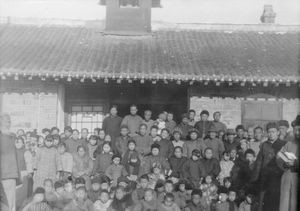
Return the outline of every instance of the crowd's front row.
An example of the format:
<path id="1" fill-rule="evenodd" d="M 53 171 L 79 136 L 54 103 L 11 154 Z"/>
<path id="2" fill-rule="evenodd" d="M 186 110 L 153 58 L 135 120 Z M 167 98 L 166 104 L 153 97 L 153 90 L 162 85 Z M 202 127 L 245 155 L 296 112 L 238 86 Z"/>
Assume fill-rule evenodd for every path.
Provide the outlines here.
<path id="1" fill-rule="evenodd" d="M 290 169 L 288 161 L 281 166 L 274 159 L 265 166 L 261 163 L 265 148 L 261 147 L 256 161 L 256 154 L 249 144 L 247 139 L 242 139 L 237 143 L 224 147 L 223 140 L 218 140 L 217 147 L 210 147 L 208 142 L 198 138 L 198 131 L 194 129 L 189 130 L 189 140 L 180 140 L 181 130 L 174 130 L 173 135 L 166 129 L 162 129 L 159 140 L 155 140 L 158 130 L 157 126 L 151 127 L 149 139 L 138 137 L 128 137 L 128 127 L 122 126 L 120 131 L 121 135 L 114 143 L 99 130 L 99 134 L 90 136 L 88 140 L 78 139 L 79 131 L 73 130 L 72 139 L 63 140 L 57 135 L 47 135 L 44 140 L 26 141 L 22 135 L 16 139 L 17 154 L 24 154 L 24 159 L 18 159 L 20 171 L 27 171 L 27 175 L 23 177 L 23 185 L 27 185 L 27 192 L 30 197 L 25 200 L 20 208 L 25 211 L 39 210 L 92 211 L 104 211 L 108 210 L 121 211 L 215 211 L 248 211 L 259 210 L 259 197 L 262 182 L 256 178 L 272 180 L 273 175 L 257 176 L 257 172 L 261 175 L 269 168 L 277 168 Z M 278 139 L 277 127 L 275 123 L 269 123 L 267 127 L 268 138 L 271 142 Z M 208 132 L 211 142 L 215 140 L 216 132 L 212 130 Z M 143 124 L 140 127 L 140 136 L 147 132 L 147 126 Z M 228 131 L 226 141 L 230 135 L 234 138 L 233 131 Z M 293 162 L 292 166 L 298 166 Z M 32 134 L 33 139 L 37 138 Z M 282 158 L 276 159 L 282 161 Z"/>

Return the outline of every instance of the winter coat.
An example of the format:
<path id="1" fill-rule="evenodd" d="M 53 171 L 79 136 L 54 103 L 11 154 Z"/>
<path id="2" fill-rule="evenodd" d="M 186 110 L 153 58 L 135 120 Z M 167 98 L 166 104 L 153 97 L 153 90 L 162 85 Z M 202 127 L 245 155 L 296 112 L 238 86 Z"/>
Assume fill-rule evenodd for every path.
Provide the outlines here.
<path id="1" fill-rule="evenodd" d="M 160 145 L 160 155 L 165 158 L 168 158 L 173 155 L 174 149 L 174 147 L 172 143 L 169 139 L 161 139 L 160 141 L 154 142 Z"/>
<path id="2" fill-rule="evenodd" d="M 153 142 L 152 138 L 148 135 L 143 135 L 137 134 L 133 139 L 135 140 L 136 144 L 136 151 L 142 155 L 144 156 L 150 153 L 151 149 L 151 144 L 152 146 Z"/>
<path id="3" fill-rule="evenodd" d="M 219 175 L 220 171 L 220 165 L 218 160 L 214 158 L 208 159 L 205 158 L 201 160 L 202 163 L 205 169 L 206 174 L 209 175 L 213 176 L 215 178 Z"/>
<path id="4" fill-rule="evenodd" d="M 129 114 L 131 115 L 126 115 L 122 121 L 121 125 L 126 125 L 128 128 L 131 136 L 135 136 L 138 133 L 139 129 L 140 126 L 143 121 L 143 119 L 138 115 L 133 115 Z"/>
<path id="5" fill-rule="evenodd" d="M 87 151 L 87 143 L 86 141 L 82 139 L 75 140 L 72 138 L 70 138 L 65 141 L 67 152 L 70 152 L 72 154 L 77 153 L 77 150 L 78 146 L 82 145 L 83 146 L 84 146 Z"/>
<path id="6" fill-rule="evenodd" d="M 73 167 L 73 158 L 72 154 L 68 152 L 64 152 L 63 154 L 59 154 L 59 158 L 61 162 L 62 166 L 62 171 L 70 173 L 72 173 Z"/>
<path id="7" fill-rule="evenodd" d="M 110 115 L 108 117 L 104 118 L 102 126 L 102 128 L 105 132 L 105 134 L 109 134 L 112 138 L 112 141 L 114 145 L 115 143 L 115 139 L 120 133 L 120 128 L 122 120 L 122 118 L 118 116 L 114 116 Z"/>
<path id="8" fill-rule="evenodd" d="M 94 207 L 94 211 L 107 211 L 109 206 L 110 206 L 110 205 L 112 201 L 113 200 L 108 200 L 105 204 L 103 203 L 99 200 L 97 200 L 96 202 L 95 200 Z"/>
<path id="9" fill-rule="evenodd" d="M 183 166 L 184 164 L 188 159 L 185 157 L 178 158 L 174 156 L 171 156 L 168 161 L 169 161 L 171 170 L 173 171 L 171 172 L 175 172 L 179 174 L 182 179 L 184 173 L 183 172 Z"/>
<path id="10" fill-rule="evenodd" d="M 116 186 L 117 185 L 117 181 L 120 176 L 127 176 L 128 174 L 124 166 L 120 164 L 119 165 L 111 164 L 105 171 L 105 175 L 109 177 L 113 182 L 113 186 Z"/>
<path id="11" fill-rule="evenodd" d="M 88 176 L 91 175 L 93 168 L 93 162 L 87 154 L 85 156 L 81 157 L 77 154 L 74 154 L 73 157 L 73 168 L 72 172 L 74 177 L 80 177 L 86 175 Z"/>
<path id="12" fill-rule="evenodd" d="M 199 136 L 200 138 L 204 138 L 208 133 L 208 131 L 212 125 L 212 122 L 210 121 L 205 121 L 201 120 L 197 122 L 196 123 L 194 127 L 199 131 Z"/>
<path id="13" fill-rule="evenodd" d="M 234 162 L 230 160 L 226 161 L 225 160 L 221 160 L 220 163 L 220 171 L 219 176 L 221 184 L 223 184 L 223 180 L 225 177 L 229 177 L 232 169 L 234 165 Z"/>
<path id="14" fill-rule="evenodd" d="M 124 155 L 128 148 L 128 141 L 130 138 L 129 136 L 125 136 L 125 137 L 120 136 L 116 138 L 115 147 L 116 145 L 116 150 L 119 155 L 124 156 Z"/>
<path id="15" fill-rule="evenodd" d="M 127 150 L 123 157 L 122 162 L 122 163 L 124 166 L 129 175 L 138 175 L 140 167 L 140 161 L 138 152 L 134 150 L 133 151 Z"/>
<path id="16" fill-rule="evenodd" d="M 189 181 L 196 187 L 200 186 L 199 185 L 200 179 L 201 177 L 205 177 L 207 174 L 204 166 L 200 159 L 195 161 L 191 159 L 189 159 L 184 163 L 183 168 L 183 177 L 187 179 Z"/>
<path id="17" fill-rule="evenodd" d="M 212 123 L 215 127 L 218 132 L 223 130 L 225 133 L 227 130 L 227 128 L 225 124 L 221 122 L 217 121 L 212 121 Z"/>
<path id="18" fill-rule="evenodd" d="M 218 159 L 219 161 L 222 156 L 222 155 L 225 150 L 223 142 L 220 139 L 216 138 L 212 139 L 208 138 L 204 140 L 204 143 L 207 147 L 212 148 L 213 153 L 213 157 L 217 159 L 217 161 Z"/>
<path id="19" fill-rule="evenodd" d="M 194 141 L 190 140 L 185 142 L 183 146 L 183 156 L 188 157 L 186 158 L 191 158 L 192 154 L 192 152 L 194 149 L 198 149 L 201 153 L 202 155 L 203 153 L 205 148 L 207 147 L 202 139 L 198 139 L 196 140 L 192 140 Z"/>
<path id="20" fill-rule="evenodd" d="M 194 127 L 188 124 L 184 124 L 182 121 L 178 126 L 178 127 L 182 132 L 182 137 L 184 140 L 188 140 L 187 139 L 189 132 L 189 131 Z"/>
<path id="21" fill-rule="evenodd" d="M 153 167 L 158 165 L 161 166 L 162 170 L 163 173 L 165 169 L 166 170 L 169 170 L 170 168 L 169 162 L 164 157 L 158 156 L 148 155 L 150 156 L 145 157 L 144 160 L 144 165 L 142 165 L 144 169 L 144 173 L 146 174 L 150 173 Z"/>
<path id="22" fill-rule="evenodd" d="M 113 154 L 111 153 L 106 153 L 102 152 L 101 154 L 97 155 L 92 172 L 92 175 L 100 174 L 104 174 L 106 169 L 109 167 L 112 162 L 112 158 Z"/>
<path id="23" fill-rule="evenodd" d="M 229 152 L 233 149 L 236 149 L 236 151 L 239 145 L 240 147 L 240 142 L 236 140 L 234 140 L 231 142 L 230 143 L 227 139 L 225 142 L 224 140 L 224 146 L 226 151 Z"/>

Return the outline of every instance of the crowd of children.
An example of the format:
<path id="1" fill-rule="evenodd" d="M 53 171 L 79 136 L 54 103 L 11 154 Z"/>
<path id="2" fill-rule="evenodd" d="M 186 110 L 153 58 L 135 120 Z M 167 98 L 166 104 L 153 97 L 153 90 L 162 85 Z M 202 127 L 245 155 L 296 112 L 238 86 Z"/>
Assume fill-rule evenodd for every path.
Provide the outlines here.
<path id="1" fill-rule="evenodd" d="M 134 104 L 130 109 L 130 114 L 123 118 L 118 117 L 116 106 L 111 107 L 109 116 L 105 118 L 102 128 L 97 128 L 93 131 L 72 129 L 69 125 L 65 127 L 63 133 L 56 127 L 43 129 L 40 135 L 36 131 L 26 132 L 22 130 L 17 131 L 15 143 L 17 153 L 18 164 L 23 186 L 26 190 L 26 199 L 18 202 L 17 206 L 20 210 L 29 211 L 43 210 L 86 211 L 190 211 L 242 211 L 263 210 L 260 206 L 260 183 L 253 179 L 257 169 L 256 164 L 256 158 L 260 156 L 261 145 L 268 139 L 262 127 L 258 126 L 245 129 L 243 125 L 239 125 L 234 129 L 227 129 L 226 125 L 220 121 L 221 113 L 216 111 L 213 115 L 213 121 L 208 120 L 209 113 L 205 110 L 201 112 L 199 121 L 195 121 L 195 110 L 190 110 L 188 114 L 183 114 L 179 125 L 174 121 L 172 113 L 163 112 L 159 115 L 157 120 L 151 120 L 151 110 L 145 111 L 144 119 L 137 115 L 137 108 Z M 292 137 L 287 131 L 289 126 L 287 121 L 282 120 L 276 123 L 276 128 L 281 128 L 279 138 L 287 143 Z M 273 127 L 268 125 L 267 130 Z"/>

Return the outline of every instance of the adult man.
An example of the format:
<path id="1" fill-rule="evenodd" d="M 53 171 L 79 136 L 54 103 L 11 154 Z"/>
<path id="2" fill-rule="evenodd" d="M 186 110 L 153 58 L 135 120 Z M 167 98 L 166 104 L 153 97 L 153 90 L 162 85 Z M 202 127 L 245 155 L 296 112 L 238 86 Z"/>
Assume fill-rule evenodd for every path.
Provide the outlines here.
<path id="1" fill-rule="evenodd" d="M 110 108 L 110 113 L 108 117 L 106 117 L 103 121 L 102 129 L 104 130 L 105 134 L 107 134 L 111 136 L 113 147 L 115 146 L 115 141 L 117 136 L 118 137 L 120 133 L 120 128 L 122 120 L 122 118 L 117 115 L 118 112 L 117 107 L 118 106 L 114 105 Z"/>
<path id="2" fill-rule="evenodd" d="M 139 128 L 143 121 L 143 119 L 138 115 L 137 114 L 138 110 L 136 105 L 131 105 L 130 108 L 130 114 L 125 116 L 121 123 L 122 125 L 126 125 L 128 128 L 130 133 L 129 134 L 130 137 L 136 136 L 139 131 Z"/>
<path id="3" fill-rule="evenodd" d="M 193 127 L 189 125 L 189 120 L 187 114 L 185 113 L 186 114 L 182 114 L 181 119 L 182 119 L 180 125 L 179 123 L 178 127 L 182 132 L 182 138 L 185 140 L 187 140 L 187 135 L 188 137 L 189 132 Z"/>
<path id="4" fill-rule="evenodd" d="M 193 127 L 194 127 L 195 123 L 196 123 L 195 118 L 196 113 L 195 110 L 191 109 L 190 109 L 188 113 L 189 115 L 189 125 Z"/>
<path id="5" fill-rule="evenodd" d="M 289 127 L 289 122 L 286 120 L 280 120 L 279 122 L 278 120 L 279 132 L 280 132 L 279 139 L 281 140 L 288 141 L 293 139 L 293 138 L 289 133 L 288 131 Z"/>
<path id="6" fill-rule="evenodd" d="M 292 140 L 288 141 L 284 147 L 280 151 L 277 155 L 277 163 L 282 170 L 284 170 L 284 173 L 281 179 L 280 205 L 279 211 L 297 211 L 297 192 L 298 184 L 299 162 L 299 152 L 300 130 L 300 116 L 299 114 L 292 123 L 293 131 L 294 136 Z M 286 159 L 286 153 L 292 153 L 295 157 L 291 159 Z M 284 160 L 283 160 L 281 156 L 284 156 Z"/>
<path id="7" fill-rule="evenodd" d="M 222 153 L 226 150 L 225 149 L 223 142 L 219 139 L 217 137 L 217 129 L 212 125 L 208 130 L 208 138 L 204 139 L 204 143 L 207 147 L 211 148 L 213 153 L 213 157 L 217 159 L 218 161 L 222 157 Z"/>
<path id="8" fill-rule="evenodd" d="M 282 171 L 276 163 L 276 155 L 279 151 L 285 144 L 286 142 L 279 139 L 279 135 L 278 124 L 274 122 L 271 122 L 266 125 L 268 136 L 268 140 L 262 143 L 261 148 L 258 154 L 253 174 L 252 181 L 257 181 L 258 179 L 260 191 L 260 210 L 268 210 L 277 211 L 279 210 L 280 190 L 280 185 L 281 181 Z"/>
<path id="9" fill-rule="evenodd" d="M 14 143 L 15 143 L 15 139 L 14 135 L 9 132 L 11 124 L 10 116 L 7 114 L 0 114 L 0 146 L 1 166 L 1 170 L 0 174 L 1 178 L 1 182 L 3 186 L 4 192 L 7 198 L 8 206 L 10 211 L 13 211 L 17 208 L 15 207 L 16 201 L 16 183 L 19 176 L 19 172 L 17 160 L 17 156 Z M 1 206 L 1 210 L 6 208 Z"/>
<path id="10" fill-rule="evenodd" d="M 61 138 L 62 142 L 64 142 L 69 139 L 71 138 L 73 130 L 70 126 L 65 126 L 64 131 L 64 137 Z"/>
<path id="11" fill-rule="evenodd" d="M 213 118 L 214 120 L 212 122 L 215 127 L 217 130 L 217 132 L 222 131 L 220 130 L 225 131 L 227 130 L 227 129 L 226 125 L 224 123 L 220 122 L 221 117 L 221 113 L 218 111 L 217 111 L 213 113 Z"/>
<path id="12" fill-rule="evenodd" d="M 239 141 L 245 138 L 245 127 L 242 125 L 237 125 L 235 131 L 236 129 L 236 134 L 237 134 L 235 138 L 235 140 Z"/>
<path id="13" fill-rule="evenodd" d="M 81 139 L 86 142 L 88 142 L 88 129 L 86 128 L 82 128 L 81 131 Z"/>
<path id="14" fill-rule="evenodd" d="M 201 110 L 200 117 L 200 121 L 197 122 L 194 127 L 199 131 L 199 136 L 200 138 L 204 138 L 207 135 L 208 131 L 212 124 L 211 121 L 208 121 L 209 113 L 207 110 L 203 110 L 202 112 Z"/>
<path id="15" fill-rule="evenodd" d="M 150 134 L 150 129 L 154 124 L 154 120 L 151 119 L 152 115 L 152 111 L 150 110 L 145 110 L 144 113 L 144 118 L 143 123 L 147 125 L 147 134 Z"/>
<path id="16" fill-rule="evenodd" d="M 263 128 L 259 126 L 258 126 L 254 128 L 254 139 L 250 139 L 248 143 L 249 143 L 249 148 L 250 148 L 254 151 L 256 156 L 258 155 L 260 148 L 261 143 L 264 141 L 265 141 L 265 139 L 263 135 Z"/>

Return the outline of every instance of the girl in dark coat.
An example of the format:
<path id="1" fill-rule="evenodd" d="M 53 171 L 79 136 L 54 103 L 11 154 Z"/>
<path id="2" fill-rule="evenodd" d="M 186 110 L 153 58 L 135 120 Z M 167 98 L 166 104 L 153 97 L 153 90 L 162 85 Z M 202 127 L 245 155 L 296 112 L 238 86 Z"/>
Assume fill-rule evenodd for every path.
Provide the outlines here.
<path id="1" fill-rule="evenodd" d="M 214 179 L 219 175 L 220 171 L 220 166 L 219 161 L 215 158 L 211 157 L 213 156 L 213 152 L 211 148 L 206 148 L 204 154 L 204 159 L 201 160 L 204 166 L 205 170 L 208 175 L 212 175 Z"/>
<path id="2" fill-rule="evenodd" d="M 187 160 L 187 158 L 182 156 L 183 152 L 183 151 L 182 147 L 178 146 L 174 148 L 174 153 L 169 159 L 169 161 L 172 172 L 178 173 L 181 179 L 183 176 L 183 166 L 184 164 Z"/>
<path id="3" fill-rule="evenodd" d="M 136 144 L 134 140 L 129 140 L 127 146 L 128 146 L 128 150 L 124 154 L 122 162 L 124 166 L 130 177 L 135 177 L 135 181 L 136 180 L 140 169 L 140 161 L 138 152 L 135 150 Z"/>

